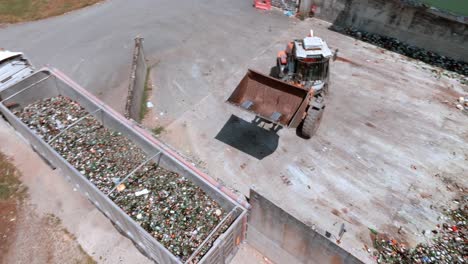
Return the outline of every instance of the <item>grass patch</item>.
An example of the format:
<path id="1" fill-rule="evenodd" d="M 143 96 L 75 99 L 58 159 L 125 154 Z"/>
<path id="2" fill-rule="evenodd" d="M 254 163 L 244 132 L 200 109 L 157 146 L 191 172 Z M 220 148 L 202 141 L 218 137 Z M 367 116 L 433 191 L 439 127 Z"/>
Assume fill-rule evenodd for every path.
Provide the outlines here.
<path id="1" fill-rule="evenodd" d="M 12 164 L 10 159 L 7 156 L 0 152 L 0 201 L 9 199 L 13 197 L 13 196 L 17 196 L 21 199 L 26 193 L 26 188 L 23 186 L 18 178 L 20 174 L 16 167 Z"/>
<path id="2" fill-rule="evenodd" d="M 63 14 L 70 11 L 91 5 L 101 1 L 102 0 L 0 0 L 0 23 L 12 23 L 36 20 Z"/>
<path id="3" fill-rule="evenodd" d="M 148 67 L 146 74 L 145 83 L 142 99 L 140 107 L 140 114 L 139 116 L 140 122 L 142 121 L 148 112 L 149 110 L 147 106 L 147 102 L 149 98 L 152 88 L 150 84 L 149 79 L 150 75 L 151 67 Z"/>
<path id="4" fill-rule="evenodd" d="M 156 127 L 151 130 L 153 134 L 158 135 L 159 135 L 164 132 L 164 127 L 162 126 L 158 126 Z"/>
<path id="5" fill-rule="evenodd" d="M 49 213 L 47 214 L 46 215 L 46 219 L 49 225 L 54 226 L 52 227 L 57 228 L 61 226 L 62 222 L 60 218 L 53 214 Z M 68 232 L 69 231 L 65 232 L 68 233 Z"/>
<path id="6" fill-rule="evenodd" d="M 464 0 L 421 0 L 426 4 L 435 7 L 439 9 L 448 11 L 459 15 L 468 16 L 468 1 Z"/>

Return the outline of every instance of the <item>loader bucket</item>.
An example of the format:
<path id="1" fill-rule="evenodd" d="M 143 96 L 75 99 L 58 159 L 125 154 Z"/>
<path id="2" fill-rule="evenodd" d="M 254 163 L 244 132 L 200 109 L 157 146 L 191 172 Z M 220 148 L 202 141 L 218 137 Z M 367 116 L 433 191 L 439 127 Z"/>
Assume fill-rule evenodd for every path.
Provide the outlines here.
<path id="1" fill-rule="evenodd" d="M 253 70 L 249 69 L 247 73 L 227 101 L 227 102 L 247 111 L 251 112 L 262 118 L 285 127 L 293 126 L 298 124 L 302 118 L 302 112 L 306 109 L 308 91 L 290 84 L 260 73 Z"/>

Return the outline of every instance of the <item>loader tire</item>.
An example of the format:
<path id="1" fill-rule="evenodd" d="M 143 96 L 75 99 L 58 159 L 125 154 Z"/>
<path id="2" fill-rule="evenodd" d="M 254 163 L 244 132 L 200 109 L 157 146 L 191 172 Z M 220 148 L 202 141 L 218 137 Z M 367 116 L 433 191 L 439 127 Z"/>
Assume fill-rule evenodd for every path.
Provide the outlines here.
<path id="1" fill-rule="evenodd" d="M 278 66 L 275 66 L 271 68 L 270 71 L 270 77 L 276 78 L 279 79 L 279 75 L 280 69 Z"/>
<path id="2" fill-rule="evenodd" d="M 304 138 L 309 139 L 313 136 L 314 136 L 320 124 L 323 115 L 324 109 L 324 107 L 320 107 L 318 108 L 310 106 L 308 110 L 307 115 L 303 121 L 301 133 Z"/>
<path id="3" fill-rule="evenodd" d="M 329 85 L 327 84 L 326 83 L 323 90 L 324 94 L 324 95 L 328 95 L 329 93 Z"/>

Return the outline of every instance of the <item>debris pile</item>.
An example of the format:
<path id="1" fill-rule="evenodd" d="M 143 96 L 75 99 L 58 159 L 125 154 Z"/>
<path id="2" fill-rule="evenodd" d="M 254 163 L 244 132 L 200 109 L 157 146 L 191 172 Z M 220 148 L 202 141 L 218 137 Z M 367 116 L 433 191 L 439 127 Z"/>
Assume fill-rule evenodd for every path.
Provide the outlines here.
<path id="1" fill-rule="evenodd" d="M 447 210 L 448 222 L 438 225 L 434 230 L 424 231 L 423 234 L 432 236 L 432 241 L 426 244 L 419 244 L 414 248 L 408 249 L 404 244 L 400 243 L 393 239 L 389 239 L 380 235 L 376 235 L 374 245 L 377 250 L 376 254 L 378 263 L 468 263 L 468 204 L 465 198 L 465 203 L 456 210 Z"/>
<path id="2" fill-rule="evenodd" d="M 68 98 L 61 96 L 45 99 L 24 107 L 22 111 L 15 113 L 28 127 L 47 142 L 59 133 L 63 129 L 75 122 L 80 118 L 86 115 L 86 111 L 79 105 Z"/>
<path id="3" fill-rule="evenodd" d="M 145 160 L 146 156 L 143 151 L 120 133 L 109 130 L 105 128 L 92 116 L 88 116 L 56 138 L 53 142 L 49 143 L 56 151 L 81 173 L 87 177 L 93 184 L 105 194 L 108 194 L 115 184 L 119 182 L 134 169 Z"/>
<path id="4" fill-rule="evenodd" d="M 466 62 L 460 61 L 423 49 L 402 42 L 395 38 L 380 35 L 358 30 L 354 28 L 347 28 L 343 29 L 335 28 L 336 30 L 360 40 L 367 42 L 386 49 L 424 62 L 431 65 L 466 76 L 468 76 L 468 63 Z M 468 79 L 462 77 L 460 82 L 468 83 Z M 452 77 L 449 73 L 446 74 Z"/>
<path id="5" fill-rule="evenodd" d="M 173 172 L 160 167 L 153 163 L 145 166 L 121 185 L 123 190 L 113 192 L 108 196 L 139 224 L 172 252 L 184 260 L 190 256 L 224 217 L 226 212 L 215 202 L 211 199 L 199 188 L 193 184 L 187 179 Z"/>
<path id="6" fill-rule="evenodd" d="M 74 101 L 62 96 L 37 101 L 14 113 L 29 127 L 45 140 L 61 155 L 97 187 L 162 244 L 172 253 L 184 261 L 195 251 L 227 214 L 224 209 L 201 189 L 190 181 L 176 173 L 163 168 L 153 161 L 143 164 L 149 157 L 131 141 L 120 133 L 107 129 L 94 117 L 88 113 Z M 232 224 L 228 220 L 205 245 L 195 260 L 199 260 L 208 250 L 216 238 Z"/>
<path id="7" fill-rule="evenodd" d="M 458 102 L 456 105 L 456 106 L 459 110 L 463 110 L 468 111 L 468 99 L 463 97 L 459 97 Z"/>
<path id="8" fill-rule="evenodd" d="M 422 7 L 425 5 L 419 0 L 397 0 L 397 2 L 401 3 L 401 4 L 413 7 Z"/>

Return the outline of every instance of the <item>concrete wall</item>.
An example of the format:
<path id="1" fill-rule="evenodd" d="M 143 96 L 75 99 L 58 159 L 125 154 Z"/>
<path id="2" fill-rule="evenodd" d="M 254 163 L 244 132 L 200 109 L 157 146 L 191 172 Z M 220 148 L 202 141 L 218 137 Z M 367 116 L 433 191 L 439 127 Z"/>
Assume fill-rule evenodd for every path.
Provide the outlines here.
<path id="1" fill-rule="evenodd" d="M 127 118 L 131 118 L 140 123 L 140 118 L 141 104 L 147 102 L 142 102 L 146 83 L 147 71 L 147 66 L 143 48 L 143 38 L 136 37 L 135 40 L 135 47 L 132 62 L 131 72 L 127 99 L 125 111 L 125 115 Z"/>
<path id="2" fill-rule="evenodd" d="M 432 10 L 428 10 L 418 7 L 403 6 L 398 0 L 301 0 L 300 12 L 308 12 L 313 4 L 317 7 L 315 17 L 331 22 L 338 26 L 345 27 L 354 27 L 361 30 L 397 38 L 402 41 L 458 60 L 468 61 L 468 27 L 467 23 L 460 21 L 456 21 L 455 17 L 450 19 Z"/>
<path id="3" fill-rule="evenodd" d="M 341 248 L 318 230 L 314 230 L 289 214 L 253 190 L 251 190 L 250 195 L 251 210 L 248 223 L 247 241 L 260 252 L 276 263 L 300 263 L 321 264 L 334 263 L 332 264 L 349 263 L 363 263 Z"/>

